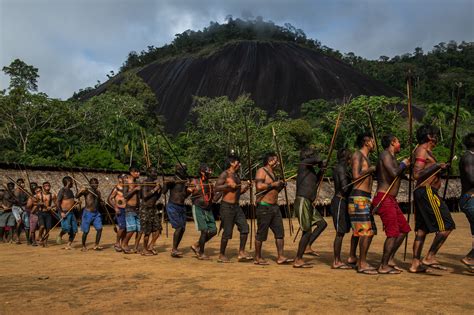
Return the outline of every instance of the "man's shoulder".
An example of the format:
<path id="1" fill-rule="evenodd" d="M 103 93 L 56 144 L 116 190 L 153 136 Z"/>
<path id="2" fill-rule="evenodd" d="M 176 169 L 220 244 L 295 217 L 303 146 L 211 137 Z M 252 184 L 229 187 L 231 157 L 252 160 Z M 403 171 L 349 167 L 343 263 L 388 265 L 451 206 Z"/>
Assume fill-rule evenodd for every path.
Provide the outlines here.
<path id="1" fill-rule="evenodd" d="M 356 158 L 355 157 L 357 158 L 362 156 L 362 152 L 358 149 L 359 150 L 355 150 L 352 155 L 352 158 Z"/>
<path id="2" fill-rule="evenodd" d="M 426 155 L 428 151 L 427 149 L 421 146 L 418 146 L 415 151 L 414 154 L 416 156 L 426 156 Z"/>

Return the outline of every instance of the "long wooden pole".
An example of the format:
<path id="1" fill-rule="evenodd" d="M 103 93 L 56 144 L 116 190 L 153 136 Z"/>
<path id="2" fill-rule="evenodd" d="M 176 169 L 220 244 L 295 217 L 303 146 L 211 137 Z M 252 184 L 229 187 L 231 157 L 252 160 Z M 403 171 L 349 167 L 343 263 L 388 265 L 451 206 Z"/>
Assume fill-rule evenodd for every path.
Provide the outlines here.
<path id="1" fill-rule="evenodd" d="M 377 154 L 377 159 L 380 155 L 380 153 L 377 136 L 374 123 L 372 114 L 369 108 L 367 108 L 367 113 L 369 118 L 369 122 L 371 130 L 372 135 L 374 140 Z"/>
<path id="2" fill-rule="evenodd" d="M 171 145 L 171 144 L 168 139 L 160 129 L 158 127 L 158 131 L 162 137 L 165 141 L 169 148 L 170 148 L 171 152 L 183 170 L 184 170 L 184 167 L 177 155 L 173 149 Z"/>
<path id="3" fill-rule="evenodd" d="M 412 104 L 412 77 L 411 70 L 409 70 L 407 80 L 407 94 L 408 102 L 407 100 L 408 122 L 408 144 L 410 155 L 410 164 L 408 172 L 408 203 L 409 207 L 407 217 L 407 221 L 409 225 L 410 222 L 410 216 L 412 212 L 415 216 L 414 209 L 412 200 L 413 178 L 413 167 L 414 163 L 413 154 L 413 127 Z M 404 262 L 406 259 L 408 240 L 408 233 L 405 238 L 404 251 Z"/>
<path id="4" fill-rule="evenodd" d="M 458 83 L 457 100 L 455 116 L 452 134 L 450 148 L 450 156 L 449 160 L 452 161 L 454 156 L 455 150 L 456 138 L 456 134 L 458 122 L 460 103 L 460 92 L 462 85 L 462 83 Z M 447 176 L 445 182 L 444 192 L 443 195 L 443 199 L 446 199 L 447 189 L 448 189 L 449 177 L 451 168 L 450 164 L 447 169 Z"/>
<path id="5" fill-rule="evenodd" d="M 252 165 L 251 161 L 249 133 L 248 126 L 247 118 L 248 117 L 244 116 L 245 131 L 246 135 L 247 155 L 248 169 L 249 173 L 250 187 L 250 205 L 249 209 L 250 225 L 250 249 L 252 249 L 253 237 L 254 231 L 255 211 L 255 207 L 253 189 Z"/>

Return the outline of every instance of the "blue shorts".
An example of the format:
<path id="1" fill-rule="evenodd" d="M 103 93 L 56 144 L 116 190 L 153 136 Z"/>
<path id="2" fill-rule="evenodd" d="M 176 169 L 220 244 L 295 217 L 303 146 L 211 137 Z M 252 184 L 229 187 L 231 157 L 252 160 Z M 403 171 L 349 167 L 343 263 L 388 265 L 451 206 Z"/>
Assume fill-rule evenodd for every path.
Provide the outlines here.
<path id="1" fill-rule="evenodd" d="M 119 214 L 116 214 L 116 221 L 119 227 L 119 229 L 124 230 L 126 230 L 126 219 L 125 208 L 119 208 Z"/>
<path id="2" fill-rule="evenodd" d="M 465 194 L 461 196 L 459 203 L 462 212 L 464 212 L 470 224 L 471 234 L 472 235 L 474 235 L 474 199 L 471 195 Z"/>
<path id="3" fill-rule="evenodd" d="M 83 211 L 81 226 L 81 229 L 83 233 L 88 233 L 90 230 L 90 226 L 93 225 L 96 231 L 102 229 L 102 219 L 100 213 L 96 210 L 92 212 L 84 208 Z"/>
<path id="4" fill-rule="evenodd" d="M 168 203 L 166 207 L 167 212 L 169 221 L 174 229 L 181 228 L 185 228 L 186 226 L 186 207 L 183 205 L 179 205 L 169 202 Z"/>
<path id="5" fill-rule="evenodd" d="M 70 234 L 74 234 L 78 232 L 77 222 L 73 212 L 71 210 L 61 222 L 61 227 L 62 231 L 63 231 Z"/>
<path id="6" fill-rule="evenodd" d="M 23 224 L 25 229 L 29 229 L 30 227 L 30 213 L 26 211 L 24 211 L 21 216 Z"/>
<path id="7" fill-rule="evenodd" d="M 138 215 L 136 212 L 127 212 L 126 215 L 126 231 L 129 232 L 140 232 L 141 229 L 139 216 Z"/>

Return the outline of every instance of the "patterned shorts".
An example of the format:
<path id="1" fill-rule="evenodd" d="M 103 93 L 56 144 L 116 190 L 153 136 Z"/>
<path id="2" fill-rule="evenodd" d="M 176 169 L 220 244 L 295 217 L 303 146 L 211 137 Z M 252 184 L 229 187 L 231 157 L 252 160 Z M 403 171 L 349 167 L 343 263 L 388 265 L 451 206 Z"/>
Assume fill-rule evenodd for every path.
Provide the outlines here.
<path id="1" fill-rule="evenodd" d="M 377 230 L 375 224 L 373 215 L 371 213 L 371 201 L 370 194 L 357 190 L 353 190 L 349 198 L 348 209 L 349 214 L 354 236 L 371 236 L 376 235 Z"/>
<path id="2" fill-rule="evenodd" d="M 156 206 L 154 207 L 148 207 L 142 206 L 139 212 L 140 222 L 141 228 L 143 233 L 147 235 L 154 232 L 163 230 L 162 229 L 162 227 L 160 219 L 159 212 Z"/>

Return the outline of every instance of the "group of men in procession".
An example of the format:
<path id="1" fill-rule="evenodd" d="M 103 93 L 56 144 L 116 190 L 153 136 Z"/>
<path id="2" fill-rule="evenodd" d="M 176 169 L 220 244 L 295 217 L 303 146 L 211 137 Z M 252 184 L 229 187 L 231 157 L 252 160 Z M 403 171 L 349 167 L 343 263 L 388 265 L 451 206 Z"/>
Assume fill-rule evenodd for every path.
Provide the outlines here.
<path id="1" fill-rule="evenodd" d="M 75 194 L 72 190 L 74 178 L 67 176 L 63 178 L 63 186 L 56 196 L 51 191 L 51 183 L 45 182 L 41 186 L 31 183 L 31 194 L 21 178 L 0 188 L 0 242 L 20 240 L 21 233 L 25 231 L 28 244 L 47 246 L 54 216 L 59 220 L 61 229 L 56 241 L 61 244 L 63 235 L 69 234 L 65 249 L 70 249 L 78 231 L 77 222 L 73 210 L 80 203 L 79 198 L 84 197 L 85 201 L 81 219 L 82 250 L 87 250 L 87 238 L 91 225 L 97 230 L 93 249 L 101 250 L 102 219 L 99 209 L 104 203 L 115 209 L 116 231 L 115 251 L 128 254 L 137 253 L 143 236 L 142 256 L 157 255 L 155 244 L 162 231 L 162 215 L 158 209 L 158 200 L 169 192 L 166 210 L 168 220 L 174 230 L 171 256 L 177 258 L 184 257 L 179 247 L 185 231 L 187 218 L 185 200 L 191 197 L 193 219 L 200 236 L 190 247 L 199 260 L 209 260 L 204 247 L 218 232 L 212 209 L 214 203 L 220 202 L 220 214 L 222 234 L 218 262 L 225 263 L 231 262 L 225 252 L 236 225 L 240 235 L 238 261 L 252 261 L 258 265 L 269 265 L 261 253 L 270 229 L 274 235 L 277 252 L 276 264 L 291 264 L 296 268 L 312 268 L 312 264 L 304 261 L 304 255 L 319 255 L 310 247 L 326 228 L 327 223 L 315 206 L 316 193 L 327 164 L 312 148 L 301 149 L 296 182 L 296 197 L 293 208 L 302 232 L 295 259 L 286 257 L 284 251 L 285 230 L 278 200 L 279 193 L 287 184 L 276 176 L 275 169 L 279 163 L 278 154 L 267 153 L 263 159 L 263 166 L 258 169 L 253 183 L 239 179 L 240 159 L 235 155 L 227 156 L 225 168 L 214 184 L 210 180 L 212 170 L 205 164 L 201 164 L 197 178 L 189 179 L 185 164 L 177 163 L 174 178 L 159 181 L 156 167 L 147 168 L 147 179 L 138 182 L 140 171 L 132 166 L 129 174 L 119 174 L 117 184 L 104 201 L 98 188 L 99 182 L 93 177 L 87 186 Z M 382 140 L 383 149 L 375 166 L 371 164 L 369 155 L 375 151 L 375 142 L 371 133 L 364 133 L 357 136 L 355 153 L 343 147 L 337 153 L 337 163 L 332 171 L 335 191 L 331 204 L 331 211 L 335 229 L 333 269 L 353 269 L 362 274 L 400 274 L 402 270 L 395 261 L 395 255 L 411 229 L 397 201 L 401 180 L 411 167 L 413 177 L 416 181 L 414 192 L 415 232 L 412 263 L 408 271 L 415 273 L 428 272 L 433 269 L 447 270 L 435 257 L 455 226 L 445 201 L 439 197 L 442 170 L 450 167 L 449 163 L 438 163 L 432 149 L 437 145 L 439 131 L 433 126 L 423 125 L 416 131 L 417 145 L 411 157 L 398 162 L 397 155 L 402 147 L 396 135 L 385 135 Z M 470 272 L 474 271 L 474 134 L 470 133 L 463 139 L 466 150 L 460 161 L 462 192 L 459 206 L 469 219 L 472 237 L 472 249 L 462 260 Z M 255 255 L 251 255 L 245 250 L 250 229 L 244 212 L 240 206 L 240 197 L 254 184 L 257 192 L 255 217 L 257 224 L 255 239 Z M 386 236 L 380 265 L 376 268 L 368 263 L 367 257 L 373 237 L 378 233 L 373 214 L 380 216 Z M 342 240 L 351 230 L 350 251 L 345 263 L 341 257 Z M 423 244 L 428 233 L 436 233 L 426 256 L 422 257 Z M 374 174 L 377 180 L 376 194 L 371 198 Z M 135 234 L 135 244 L 131 247 L 129 243 Z"/>

